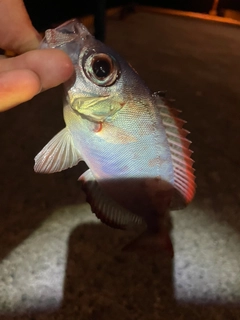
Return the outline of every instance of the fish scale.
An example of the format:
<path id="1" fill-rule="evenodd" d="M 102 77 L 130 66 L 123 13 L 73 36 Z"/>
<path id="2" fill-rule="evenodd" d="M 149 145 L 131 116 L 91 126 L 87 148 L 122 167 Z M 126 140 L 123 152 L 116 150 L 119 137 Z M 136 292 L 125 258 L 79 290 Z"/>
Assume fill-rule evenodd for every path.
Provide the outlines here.
<path id="1" fill-rule="evenodd" d="M 170 150 L 166 148 L 167 142 L 166 136 L 160 134 L 160 130 L 152 130 L 158 125 L 152 123 L 153 121 L 149 111 L 149 107 L 143 107 L 148 109 L 147 113 L 140 110 L 135 110 L 132 114 L 128 112 L 129 106 L 127 105 L 119 111 L 112 121 L 115 127 L 120 128 L 124 126 L 125 131 L 135 140 L 127 144 L 127 149 L 125 143 L 110 143 L 101 138 L 101 134 L 96 134 L 93 132 L 89 132 L 87 127 L 85 132 L 82 127 L 81 133 L 77 130 L 73 118 L 69 121 L 65 118 L 66 123 L 72 133 L 74 144 L 85 159 L 92 172 L 98 176 L 104 178 L 108 176 L 115 178 L 119 176 L 128 178 L 131 177 L 149 177 L 161 176 L 162 179 L 173 183 L 173 173 Z M 161 161 L 161 167 L 157 164 L 149 169 L 148 162 L 158 157 Z M 78 115 L 73 111 L 69 111 L 76 117 L 75 121 L 78 121 Z M 96 162 L 101 164 L 101 167 L 95 165 Z M 121 169 L 128 166 L 128 171 Z M 106 135 L 111 135 L 111 132 L 105 132 Z M 141 115 L 136 119 L 137 114 Z M 131 124 L 135 122 L 135 127 Z M 104 131 L 104 123 L 103 128 Z"/>

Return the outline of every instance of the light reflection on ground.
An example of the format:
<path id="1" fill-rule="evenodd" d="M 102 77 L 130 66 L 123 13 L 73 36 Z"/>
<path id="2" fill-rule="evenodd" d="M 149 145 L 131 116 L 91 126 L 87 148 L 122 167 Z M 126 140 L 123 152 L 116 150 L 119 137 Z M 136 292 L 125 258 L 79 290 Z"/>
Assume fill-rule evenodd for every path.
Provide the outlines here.
<path id="1" fill-rule="evenodd" d="M 41 226 L 3 260 L 0 265 L 0 312 L 15 310 L 19 312 L 27 310 L 43 310 L 54 309 L 59 307 L 63 297 L 63 288 L 68 246 L 68 238 L 74 228 L 80 224 L 89 223 L 96 223 L 100 222 L 90 213 L 87 205 L 81 204 L 82 205 L 70 206 L 61 208 L 56 211 L 47 219 L 43 222 Z"/>
<path id="2" fill-rule="evenodd" d="M 178 212 L 174 212 L 175 228 L 174 236 L 175 242 L 174 279 L 175 296 L 178 301 L 197 303 L 225 303 L 229 302 L 240 303 L 240 255 L 237 254 L 240 248 L 240 235 L 228 224 L 214 219 L 214 213 L 209 212 L 209 208 L 195 208 L 191 206 L 183 212 L 184 220 L 180 218 Z"/>

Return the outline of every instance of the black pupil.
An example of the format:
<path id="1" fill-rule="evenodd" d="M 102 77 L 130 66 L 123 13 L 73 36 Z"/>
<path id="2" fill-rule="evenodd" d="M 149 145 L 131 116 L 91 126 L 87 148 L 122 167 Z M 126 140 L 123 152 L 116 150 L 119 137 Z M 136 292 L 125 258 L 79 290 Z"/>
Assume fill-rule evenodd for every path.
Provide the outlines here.
<path id="1" fill-rule="evenodd" d="M 93 62 L 93 66 L 92 66 L 94 74 L 99 78 L 107 78 L 105 77 L 109 76 L 111 70 L 111 66 L 109 61 L 104 59 L 98 59 Z"/>

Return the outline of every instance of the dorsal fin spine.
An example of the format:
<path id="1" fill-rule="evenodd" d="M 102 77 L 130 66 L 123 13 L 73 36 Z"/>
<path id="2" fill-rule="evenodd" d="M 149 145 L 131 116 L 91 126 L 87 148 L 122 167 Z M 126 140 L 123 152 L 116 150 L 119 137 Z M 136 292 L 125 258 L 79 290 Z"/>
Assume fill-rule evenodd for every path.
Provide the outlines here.
<path id="1" fill-rule="evenodd" d="M 173 166 L 175 187 L 182 196 L 183 200 L 185 204 L 189 203 L 192 199 L 194 195 L 195 191 L 195 181 L 194 170 L 192 166 L 194 162 L 191 157 L 192 152 L 189 148 L 191 141 L 185 138 L 189 133 L 189 131 L 181 127 L 187 122 L 178 118 L 180 111 L 168 106 L 168 100 L 156 96 L 156 100 L 159 108 L 165 130 L 171 153 L 172 160 Z"/>

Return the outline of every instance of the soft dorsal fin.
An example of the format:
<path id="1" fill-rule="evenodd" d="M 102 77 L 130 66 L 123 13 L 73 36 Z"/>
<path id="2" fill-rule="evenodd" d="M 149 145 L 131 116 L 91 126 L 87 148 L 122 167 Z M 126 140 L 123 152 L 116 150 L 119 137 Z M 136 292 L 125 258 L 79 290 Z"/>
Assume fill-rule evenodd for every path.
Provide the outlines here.
<path id="1" fill-rule="evenodd" d="M 104 223 L 109 226 L 115 228 L 121 229 L 125 229 L 129 226 L 135 224 L 139 224 L 143 223 L 142 219 L 125 209 L 119 205 L 104 192 L 98 183 L 95 179 L 90 169 L 89 169 L 81 175 L 79 179 L 82 183 L 83 190 L 86 194 L 86 201 L 90 204 L 92 212 Z"/>
<path id="2" fill-rule="evenodd" d="M 194 162 L 191 158 L 192 151 L 188 148 L 191 143 L 186 137 L 189 132 L 183 128 L 185 121 L 178 118 L 179 111 L 173 108 L 169 107 L 166 100 L 158 96 L 154 95 L 156 99 L 160 112 L 163 123 L 165 129 L 171 152 L 172 159 L 174 171 L 174 183 L 176 192 L 175 197 L 172 202 L 172 209 L 177 209 L 182 207 L 189 203 L 193 199 L 195 192 L 196 185 L 195 184 L 195 179 L 193 165 Z"/>
<path id="3" fill-rule="evenodd" d="M 46 146 L 39 152 L 35 158 L 35 163 L 34 168 L 35 172 L 44 173 L 50 173 L 59 172 L 66 169 L 70 168 L 78 164 L 78 162 L 82 160 L 81 156 L 77 149 L 74 147 L 71 134 L 67 127 L 62 130 L 50 140 Z"/>

